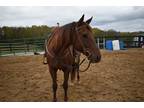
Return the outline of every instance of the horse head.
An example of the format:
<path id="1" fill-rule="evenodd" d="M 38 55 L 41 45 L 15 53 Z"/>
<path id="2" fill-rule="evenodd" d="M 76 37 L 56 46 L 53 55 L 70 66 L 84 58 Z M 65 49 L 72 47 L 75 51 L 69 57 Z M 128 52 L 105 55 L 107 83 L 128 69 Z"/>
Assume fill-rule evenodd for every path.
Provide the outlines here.
<path id="1" fill-rule="evenodd" d="M 84 21 L 84 15 L 78 20 L 80 21 L 76 22 L 75 30 L 76 34 L 75 32 L 76 35 L 74 36 L 76 36 L 74 44 L 75 49 L 79 51 L 85 55 L 87 56 L 91 63 L 96 63 L 100 61 L 101 59 L 101 55 L 100 51 L 95 42 L 94 36 L 92 30 L 91 26 L 89 25 L 92 20 L 93 17 L 92 17 L 86 21 Z"/>

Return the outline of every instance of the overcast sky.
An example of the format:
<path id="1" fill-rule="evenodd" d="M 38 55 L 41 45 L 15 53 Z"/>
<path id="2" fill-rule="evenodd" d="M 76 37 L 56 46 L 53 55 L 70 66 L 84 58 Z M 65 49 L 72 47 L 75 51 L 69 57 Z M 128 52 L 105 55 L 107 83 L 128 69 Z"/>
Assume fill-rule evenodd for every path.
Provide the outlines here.
<path id="1" fill-rule="evenodd" d="M 83 15 L 81 14 L 85 14 L 85 20 L 93 16 L 92 24 L 91 22 L 92 27 L 96 27 L 101 29 L 103 30 L 114 29 L 118 31 L 130 31 L 128 32 L 137 31 L 144 31 L 144 6 L 133 7 L 131 6 L 126 7 L 122 6 L 121 7 L 113 6 L 105 7 L 107 6 L 91 6 L 87 7 L 83 6 L 78 7 L 70 6 L 57 6 L 37 7 L 27 7 L 29 6 L 21 7 L 22 6 L 14 7 L 9 7 L 0 6 L 0 26 L 25 26 L 38 25 L 42 25 L 55 26 L 58 21 L 61 24 L 59 25 L 63 25 L 70 22 L 79 20 L 79 18 Z"/>

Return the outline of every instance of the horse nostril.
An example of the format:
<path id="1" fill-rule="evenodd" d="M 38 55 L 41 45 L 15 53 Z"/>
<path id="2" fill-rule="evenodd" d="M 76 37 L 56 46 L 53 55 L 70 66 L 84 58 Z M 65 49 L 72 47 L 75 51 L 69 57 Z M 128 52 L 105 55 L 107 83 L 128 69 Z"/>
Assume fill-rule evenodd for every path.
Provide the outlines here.
<path id="1" fill-rule="evenodd" d="M 90 56 L 90 52 L 88 51 L 86 51 L 85 54 L 86 56 Z"/>

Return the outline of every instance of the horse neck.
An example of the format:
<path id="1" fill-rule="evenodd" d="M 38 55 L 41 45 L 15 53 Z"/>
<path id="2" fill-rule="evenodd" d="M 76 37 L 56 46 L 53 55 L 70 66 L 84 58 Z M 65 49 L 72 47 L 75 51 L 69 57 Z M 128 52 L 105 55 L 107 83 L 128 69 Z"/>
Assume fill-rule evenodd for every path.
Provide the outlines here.
<path id="1" fill-rule="evenodd" d="M 73 26 L 71 25 L 72 23 L 68 25 L 66 25 L 64 26 L 59 28 L 59 29 L 53 36 L 51 42 L 50 41 L 49 47 L 51 50 L 55 55 L 60 55 L 58 56 L 64 55 L 64 54 L 69 47 L 72 43 L 73 39 L 71 38 L 73 37 L 72 32 L 73 32 L 72 29 Z"/>

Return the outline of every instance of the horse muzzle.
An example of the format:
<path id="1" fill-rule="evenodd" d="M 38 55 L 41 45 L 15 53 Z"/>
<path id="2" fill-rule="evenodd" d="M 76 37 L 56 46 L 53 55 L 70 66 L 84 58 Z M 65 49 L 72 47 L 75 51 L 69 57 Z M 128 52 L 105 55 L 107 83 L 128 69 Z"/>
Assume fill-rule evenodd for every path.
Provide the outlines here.
<path id="1" fill-rule="evenodd" d="M 87 57 L 88 59 L 88 61 L 89 59 L 91 63 L 96 63 L 100 62 L 101 58 L 101 55 L 100 54 L 98 55 L 90 53 L 87 49 L 84 53 Z"/>
<path id="2" fill-rule="evenodd" d="M 89 59 L 91 63 L 97 63 L 101 61 L 101 54 L 100 56 L 90 55 L 92 56 L 88 57 L 88 61 Z"/>

